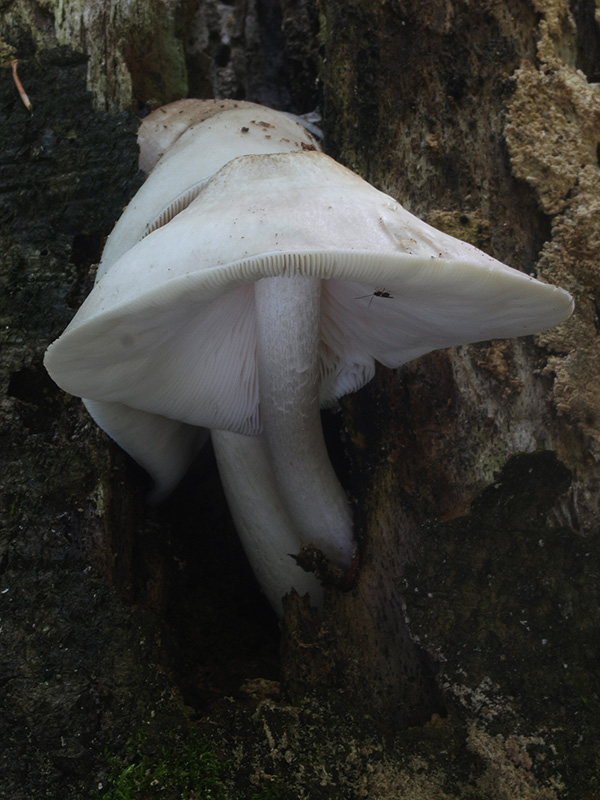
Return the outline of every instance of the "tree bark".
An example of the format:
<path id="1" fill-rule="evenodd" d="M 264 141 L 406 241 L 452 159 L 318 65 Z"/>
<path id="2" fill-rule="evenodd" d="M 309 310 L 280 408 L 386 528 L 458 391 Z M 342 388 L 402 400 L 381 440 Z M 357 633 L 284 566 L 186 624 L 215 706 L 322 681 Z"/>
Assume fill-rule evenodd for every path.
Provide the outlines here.
<path id="1" fill-rule="evenodd" d="M 593 798 L 597 789 L 598 667 L 599 366 L 597 357 L 600 178 L 598 167 L 600 32 L 593 0 L 513 0 L 365 2 L 358 0 L 215 2 L 121 2 L 21 0 L 5 3 L 0 32 L 6 54 L 13 45 L 34 114 L 22 107 L 9 69 L 2 70 L 2 142 L 8 142 L 1 170 L 3 226 L 3 528 L 0 566 L 3 631 L 1 760 L 6 796 L 89 797 L 106 778 L 105 746 L 112 750 L 152 719 L 154 735 L 188 726 L 177 692 L 205 718 L 199 728 L 231 762 L 226 781 L 230 798 L 273 785 L 286 797 Z M 316 617 L 297 596 L 288 597 L 279 676 L 274 654 L 277 637 L 242 558 L 207 456 L 173 502 L 157 512 L 144 509 L 142 476 L 88 421 L 76 400 L 63 398 L 43 373 L 41 355 L 88 290 L 104 237 L 137 184 L 132 113 L 187 95 L 240 97 L 302 113 L 321 105 L 325 150 L 432 224 L 512 265 L 572 291 L 578 305 L 571 321 L 533 338 L 475 345 L 432 354 L 393 372 L 382 369 L 364 390 L 344 400 L 326 423 L 354 504 L 361 555 L 355 582 L 348 591 L 329 590 L 324 617 Z M 208 499 L 199 501 L 194 481 L 202 482 Z M 268 681 L 281 677 L 282 700 Z"/>

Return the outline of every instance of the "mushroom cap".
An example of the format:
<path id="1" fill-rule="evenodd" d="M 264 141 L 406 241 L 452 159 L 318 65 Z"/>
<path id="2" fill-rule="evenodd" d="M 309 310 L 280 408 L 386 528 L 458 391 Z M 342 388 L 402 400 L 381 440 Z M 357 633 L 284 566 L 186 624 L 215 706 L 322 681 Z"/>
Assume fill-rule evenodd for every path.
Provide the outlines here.
<path id="1" fill-rule="evenodd" d="M 158 108 L 149 114 L 142 120 L 138 133 L 138 144 L 140 149 L 139 168 L 146 173 L 150 172 L 168 148 L 190 127 L 198 124 L 220 112 L 231 109 L 252 108 L 256 110 L 263 110 L 261 106 L 249 102 L 224 99 L 220 100 L 209 99 L 205 100 L 188 98 L 178 100 Z"/>
<path id="2" fill-rule="evenodd" d="M 296 119 L 286 114 L 253 103 L 223 100 L 219 101 L 181 100 L 155 111 L 142 123 L 138 137 L 140 145 L 140 164 L 151 167 L 151 173 L 123 213 L 106 242 L 98 272 L 97 280 L 131 247 L 155 229 L 165 224 L 190 203 L 210 177 L 231 159 L 242 155 L 287 152 L 304 148 L 319 149 L 316 140 Z"/>
<path id="3" fill-rule="evenodd" d="M 51 376 L 65 391 L 101 402 L 116 403 L 197 426 L 254 434 L 260 431 L 256 358 L 253 282 L 270 276 L 303 275 L 322 278 L 322 315 L 320 357 L 322 406 L 364 385 L 374 375 L 375 361 L 394 368 L 432 350 L 494 338 L 528 335 L 568 318 L 573 306 L 570 294 L 511 268 L 467 244 L 434 229 L 403 209 L 399 204 L 320 152 L 291 153 L 237 157 L 217 172 L 185 210 L 130 249 L 101 278 L 63 335 L 48 348 L 45 364 Z"/>
<path id="4" fill-rule="evenodd" d="M 153 503 L 159 503 L 170 494 L 185 474 L 197 454 L 209 437 L 208 430 L 190 425 L 156 414 L 149 413 L 126 406 L 120 403 L 84 399 L 84 404 L 97 425 L 106 432 L 151 476 L 154 486 L 147 499 Z"/>
<path id="5" fill-rule="evenodd" d="M 297 118 L 253 103 L 241 101 L 183 99 L 159 108 L 144 119 L 138 133 L 141 170 L 152 173 L 122 215 L 107 241 L 96 278 L 97 282 L 126 251 L 155 229 L 164 225 L 190 203 L 213 173 L 235 156 L 254 152 L 270 153 L 304 148 L 318 149 L 317 143 Z M 166 496 L 182 476 L 208 436 L 207 432 L 160 415 L 128 407 L 122 404 L 87 398 L 85 404 L 97 424 L 150 473 L 156 487 L 149 498 L 156 501 Z"/>

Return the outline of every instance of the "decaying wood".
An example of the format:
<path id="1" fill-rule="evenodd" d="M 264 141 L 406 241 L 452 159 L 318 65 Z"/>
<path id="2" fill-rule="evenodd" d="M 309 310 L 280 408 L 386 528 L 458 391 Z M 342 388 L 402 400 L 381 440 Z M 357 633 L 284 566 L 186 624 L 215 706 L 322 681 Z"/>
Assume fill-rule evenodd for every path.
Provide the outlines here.
<path id="1" fill-rule="evenodd" d="M 600 180 L 597 161 L 600 33 L 592 4 L 550 0 L 364 2 L 357 0 L 310 2 L 123 2 L 21 0 L 4 4 L 0 32 L 32 99 L 33 116 L 22 105 L 8 69 L 2 70 L 3 240 L 3 450 L 11 466 L 3 478 L 4 524 L 0 568 L 10 667 L 0 674 L 9 692 L 0 750 L 14 797 L 24 763 L 32 786 L 58 798 L 84 796 L 107 777 L 103 746 L 118 746 L 138 724 L 159 732 L 186 725 L 178 692 L 204 717 L 199 729 L 230 759 L 227 789 L 233 799 L 275 782 L 281 797 L 461 798 L 586 799 L 596 791 L 596 756 L 585 743 L 598 741 L 598 609 L 596 583 L 600 502 L 598 455 L 599 372 L 597 355 Z M 304 113 L 320 103 L 326 150 L 431 223 L 518 268 L 565 287 L 576 297 L 576 314 L 565 325 L 526 340 L 484 343 L 428 356 L 397 371 L 379 370 L 374 381 L 330 415 L 328 427 L 353 500 L 361 555 L 355 582 L 343 591 L 331 590 L 323 617 L 317 617 L 300 598 L 289 596 L 282 638 L 281 694 L 237 692 L 245 678 L 276 680 L 273 625 L 237 555 L 238 547 L 207 460 L 176 504 L 154 513 L 143 508 L 143 479 L 91 426 L 74 399 L 64 399 L 43 376 L 41 354 L 81 299 L 104 237 L 135 184 L 132 119 L 97 113 L 140 110 L 184 95 L 241 97 Z M 124 161 L 113 173 L 99 161 L 100 143 Z M 82 134 L 91 123 L 102 130 L 95 145 Z M 227 586 L 227 601 L 210 582 L 212 572 Z M 130 719 L 113 721 L 121 704 Z"/>

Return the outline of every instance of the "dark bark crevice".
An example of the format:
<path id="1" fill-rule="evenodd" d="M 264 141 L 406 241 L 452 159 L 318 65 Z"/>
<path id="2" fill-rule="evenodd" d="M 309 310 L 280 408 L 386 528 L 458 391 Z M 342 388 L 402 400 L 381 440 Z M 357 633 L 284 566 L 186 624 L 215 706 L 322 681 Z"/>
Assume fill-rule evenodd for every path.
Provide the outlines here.
<path id="1" fill-rule="evenodd" d="M 600 79 L 600 26 L 596 18 L 596 6 L 593 0 L 569 0 L 569 6 L 576 25 L 577 58 L 576 65 L 586 76 L 589 83 L 598 83 Z"/>

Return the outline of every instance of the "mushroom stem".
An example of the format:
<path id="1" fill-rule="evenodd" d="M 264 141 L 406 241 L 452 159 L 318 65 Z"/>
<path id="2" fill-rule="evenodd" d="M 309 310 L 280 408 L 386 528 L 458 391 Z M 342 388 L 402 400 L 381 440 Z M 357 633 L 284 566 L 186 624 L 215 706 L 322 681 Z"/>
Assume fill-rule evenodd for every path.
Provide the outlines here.
<path id="1" fill-rule="evenodd" d="M 257 339 L 260 410 L 263 431 L 274 476 L 283 503 L 302 544 L 313 543 L 334 563 L 345 568 L 349 566 L 353 555 L 352 518 L 347 498 L 334 472 L 328 456 L 321 427 L 319 393 L 320 378 L 319 361 L 321 281 L 317 278 L 296 275 L 267 278 L 258 281 L 254 286 L 257 324 Z"/>
<path id="2" fill-rule="evenodd" d="M 263 436 L 247 436 L 226 431 L 212 430 L 211 435 L 219 471 L 230 511 L 244 549 L 261 588 L 277 614 L 281 617 L 283 612 L 282 599 L 293 587 L 300 595 L 309 594 L 312 605 L 322 607 L 323 590 L 314 574 L 308 573 L 298 566 L 293 557 L 301 548 L 300 540 L 280 500 Z"/>

